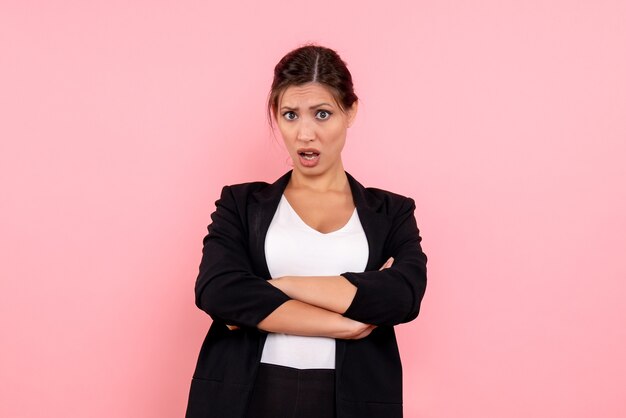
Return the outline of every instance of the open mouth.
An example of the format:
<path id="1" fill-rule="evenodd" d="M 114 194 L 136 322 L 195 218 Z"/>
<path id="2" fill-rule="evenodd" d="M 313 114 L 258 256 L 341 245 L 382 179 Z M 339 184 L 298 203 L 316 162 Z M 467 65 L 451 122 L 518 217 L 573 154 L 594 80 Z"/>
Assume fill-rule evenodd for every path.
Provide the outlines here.
<path id="1" fill-rule="evenodd" d="M 314 152 L 310 152 L 306 151 L 308 152 L 299 152 L 298 154 L 302 157 L 307 160 L 313 160 L 319 156 L 319 153 Z"/>

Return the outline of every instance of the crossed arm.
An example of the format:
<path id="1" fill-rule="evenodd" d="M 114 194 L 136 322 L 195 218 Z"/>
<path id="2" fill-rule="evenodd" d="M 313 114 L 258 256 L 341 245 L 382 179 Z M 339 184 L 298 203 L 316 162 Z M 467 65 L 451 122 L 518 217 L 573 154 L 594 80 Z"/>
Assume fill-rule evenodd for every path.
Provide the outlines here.
<path id="1" fill-rule="evenodd" d="M 385 271 L 346 272 L 338 276 L 319 276 L 282 277 L 269 280 L 255 275 L 248 253 L 248 231 L 244 228 L 243 209 L 238 207 L 231 188 L 224 186 L 204 240 L 203 255 L 195 288 L 196 306 L 232 329 L 239 327 L 254 327 L 265 331 L 310 336 L 324 336 L 346 339 L 364 338 L 377 326 L 390 326 L 410 321 L 417 316 L 426 284 L 426 256 L 421 250 L 419 233 L 413 214 L 415 205 L 412 199 L 407 199 L 395 206 L 384 252 L 392 257 L 379 270 Z"/>
<path id="2" fill-rule="evenodd" d="M 347 339 L 360 339 L 369 335 L 375 326 L 350 319 L 342 315 L 349 307 L 358 289 L 343 276 L 285 276 L 269 280 L 270 284 L 284 292 L 291 299 L 280 306 L 258 324 L 258 328 L 270 332 L 278 332 L 290 334 L 320 336 Z M 389 268 L 393 262 L 392 257 L 380 269 Z"/>

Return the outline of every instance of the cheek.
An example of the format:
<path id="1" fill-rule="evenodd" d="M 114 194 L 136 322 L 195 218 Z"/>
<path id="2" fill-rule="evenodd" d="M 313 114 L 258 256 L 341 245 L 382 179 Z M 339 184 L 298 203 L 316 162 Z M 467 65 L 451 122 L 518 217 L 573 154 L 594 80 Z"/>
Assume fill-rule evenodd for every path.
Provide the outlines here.
<path id="1" fill-rule="evenodd" d="M 329 138 L 334 146 L 338 148 L 342 148 L 344 141 L 345 143 L 346 132 L 345 128 L 341 125 L 338 124 L 337 126 L 333 127 L 333 128 L 332 132 L 329 132 Z"/>
<path id="2" fill-rule="evenodd" d="M 294 134 L 288 130 L 281 130 L 281 134 L 283 142 L 283 144 L 286 150 L 289 154 L 294 155 L 297 147 L 297 141 L 293 138 L 295 138 Z"/>
<path id="3" fill-rule="evenodd" d="M 279 131 L 281 135 L 281 136 L 286 144 L 290 141 L 293 136 L 292 132 L 291 131 L 287 126 L 279 124 Z"/>

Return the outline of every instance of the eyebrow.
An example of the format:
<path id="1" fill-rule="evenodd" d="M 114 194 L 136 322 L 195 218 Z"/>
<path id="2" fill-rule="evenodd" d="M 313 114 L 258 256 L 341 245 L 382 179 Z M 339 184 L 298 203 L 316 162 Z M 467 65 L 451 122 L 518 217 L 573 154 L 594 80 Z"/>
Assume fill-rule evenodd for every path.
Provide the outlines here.
<path id="1" fill-rule="evenodd" d="M 324 102 L 313 106 L 310 106 L 309 109 L 314 109 L 323 106 L 327 106 L 332 107 L 332 105 L 328 103 Z M 299 110 L 299 108 L 297 107 L 282 106 L 281 109 L 282 110 Z"/>

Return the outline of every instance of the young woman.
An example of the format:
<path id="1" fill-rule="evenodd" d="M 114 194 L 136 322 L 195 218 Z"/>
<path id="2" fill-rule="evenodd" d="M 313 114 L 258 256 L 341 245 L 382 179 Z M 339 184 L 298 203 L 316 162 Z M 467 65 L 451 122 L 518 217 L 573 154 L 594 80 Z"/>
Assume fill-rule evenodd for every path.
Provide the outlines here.
<path id="1" fill-rule="evenodd" d="M 356 118 L 358 103 L 348 68 L 335 51 L 321 46 L 308 45 L 289 52 L 276 66 L 268 104 L 269 119 L 277 124 L 294 167 L 273 183 L 255 182 L 224 186 L 206 236 L 195 290 L 197 306 L 214 319 L 202 347 L 192 381 L 186 418 L 238 417 L 396 418 L 402 416 L 402 369 L 393 326 L 416 319 L 426 287 L 426 261 L 414 215 L 415 200 L 385 190 L 364 187 L 344 169 L 341 156 L 348 129 Z"/>

